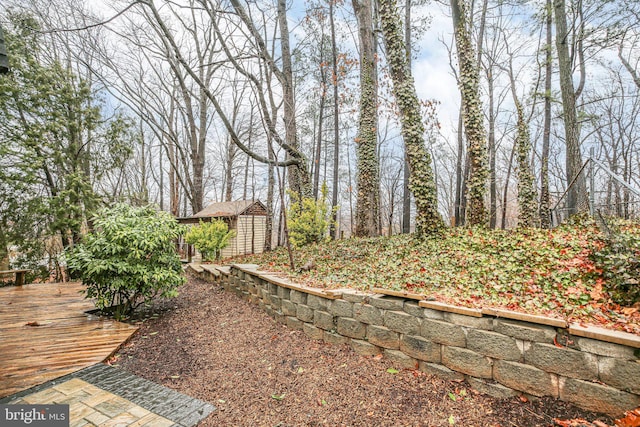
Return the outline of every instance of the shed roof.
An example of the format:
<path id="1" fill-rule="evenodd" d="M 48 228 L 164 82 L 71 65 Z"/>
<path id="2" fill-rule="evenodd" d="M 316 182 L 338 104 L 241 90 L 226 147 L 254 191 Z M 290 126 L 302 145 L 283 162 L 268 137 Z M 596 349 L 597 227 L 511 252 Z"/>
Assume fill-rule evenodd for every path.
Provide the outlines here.
<path id="1" fill-rule="evenodd" d="M 191 218 L 206 218 L 229 217 L 234 217 L 247 214 L 256 215 L 266 215 L 266 208 L 263 203 L 258 200 L 239 200 L 241 201 L 211 203 L 206 208 L 190 217 Z"/>

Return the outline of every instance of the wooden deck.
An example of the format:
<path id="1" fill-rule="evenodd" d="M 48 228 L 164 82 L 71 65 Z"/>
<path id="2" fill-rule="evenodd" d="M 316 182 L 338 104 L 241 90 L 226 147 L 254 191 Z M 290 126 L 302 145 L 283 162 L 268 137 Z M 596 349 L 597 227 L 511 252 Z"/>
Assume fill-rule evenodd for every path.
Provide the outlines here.
<path id="1" fill-rule="evenodd" d="M 84 312 L 95 308 L 91 301 L 85 299 L 79 292 L 84 288 L 81 283 L 57 283 L 55 284 L 36 284 L 20 286 L 12 286 L 0 288 L 0 398 L 103 361 L 111 355 L 136 331 L 136 327 L 111 320 L 85 314 Z"/>

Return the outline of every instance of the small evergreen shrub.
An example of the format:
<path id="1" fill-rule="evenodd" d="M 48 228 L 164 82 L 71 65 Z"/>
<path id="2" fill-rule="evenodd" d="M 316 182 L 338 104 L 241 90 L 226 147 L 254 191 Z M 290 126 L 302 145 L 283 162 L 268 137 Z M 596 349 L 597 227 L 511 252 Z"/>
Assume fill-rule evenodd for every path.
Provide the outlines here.
<path id="1" fill-rule="evenodd" d="M 597 267 L 602 270 L 602 275 L 605 279 L 606 287 L 614 302 L 624 306 L 632 306 L 640 301 L 640 230 L 636 224 L 620 224 L 623 226 L 613 225 L 614 231 L 611 237 L 605 240 L 604 244 L 593 252 L 594 261 Z"/>
<path id="2" fill-rule="evenodd" d="M 219 259 L 223 248 L 228 247 L 229 241 L 236 235 L 234 230 L 229 231 L 228 226 L 223 220 L 216 219 L 209 222 L 203 222 L 201 219 L 199 225 L 191 227 L 185 235 L 185 241 L 190 244 L 193 244 L 196 249 L 200 252 L 205 260 L 210 261 Z"/>
<path id="3" fill-rule="evenodd" d="M 292 246 L 298 248 L 309 244 L 322 242 L 328 238 L 328 230 L 331 223 L 331 210 L 327 203 L 327 187 L 325 182 L 321 190 L 321 198 L 317 201 L 311 197 L 301 197 L 295 193 L 291 193 L 291 203 L 287 213 L 289 238 Z"/>
<path id="4" fill-rule="evenodd" d="M 174 242 L 184 230 L 169 213 L 160 212 L 149 206 L 136 208 L 121 203 L 111 208 L 101 210 L 93 219 L 94 231 L 86 235 L 82 242 L 67 253 L 67 264 L 70 271 L 86 285 L 85 298 L 94 298 L 97 308 L 112 315 L 117 319 L 125 318 L 132 313 L 135 308 L 157 296 L 166 297 L 177 297 L 177 288 L 186 282 Z"/>

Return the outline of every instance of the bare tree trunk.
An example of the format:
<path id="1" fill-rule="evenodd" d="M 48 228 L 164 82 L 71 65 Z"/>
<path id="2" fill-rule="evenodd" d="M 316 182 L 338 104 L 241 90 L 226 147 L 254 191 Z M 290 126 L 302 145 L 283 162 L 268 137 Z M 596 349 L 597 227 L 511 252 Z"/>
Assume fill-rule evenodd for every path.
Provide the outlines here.
<path id="1" fill-rule="evenodd" d="M 354 11 L 359 25 L 360 57 L 360 89 L 359 128 L 356 140 L 356 148 L 358 164 L 357 171 L 357 181 L 356 236 L 378 236 L 380 219 L 379 194 L 379 169 L 377 153 L 377 72 L 375 38 L 373 30 L 373 12 L 371 0 L 352 0 Z"/>
<path id="2" fill-rule="evenodd" d="M 432 234 L 442 228 L 443 224 L 438 212 L 436 187 L 431 162 L 431 157 L 425 147 L 424 136 L 424 126 L 420 109 L 420 103 L 416 93 L 415 86 L 406 58 L 406 49 L 404 43 L 400 18 L 396 8 L 396 0 L 379 0 L 382 28 L 393 85 L 393 91 L 400 113 L 402 132 L 406 151 L 410 166 L 410 188 L 414 196 L 417 210 L 416 219 L 416 231 L 417 235 Z"/>
<path id="3" fill-rule="evenodd" d="M 333 120 L 334 132 L 333 134 L 334 142 L 333 177 L 332 196 L 331 202 L 332 210 L 332 219 L 330 227 L 330 235 L 333 240 L 338 238 L 337 214 L 339 181 L 339 110 L 338 87 L 339 82 L 338 78 L 337 51 L 335 27 L 334 6 L 334 0 L 329 0 L 329 8 L 331 35 L 332 63 L 332 72 L 333 76 L 332 80 L 333 88 Z"/>
<path id="4" fill-rule="evenodd" d="M 236 147 L 233 143 L 229 137 L 227 143 L 227 154 L 225 176 L 225 192 L 224 201 L 228 202 L 232 201 L 233 195 L 233 166 L 236 155 Z"/>
<path id="5" fill-rule="evenodd" d="M 232 201 L 233 197 L 234 179 L 233 173 L 234 163 L 237 156 L 238 150 L 237 146 L 233 142 L 230 134 L 227 138 L 227 154 L 225 170 L 225 178 L 224 201 Z M 240 113 L 240 110 L 245 92 L 245 86 L 240 90 L 234 91 L 233 109 L 231 119 L 231 126 L 235 129 L 238 125 L 238 117 Z M 250 126 L 252 126 L 251 119 L 250 121 Z"/>
<path id="6" fill-rule="evenodd" d="M 565 0 L 554 0 L 554 10 L 556 29 L 556 46 L 558 58 L 560 83 L 562 99 L 565 134 L 566 155 L 565 168 L 567 183 L 568 187 L 573 181 L 574 183 L 567 191 L 567 207 L 569 216 L 587 207 L 586 179 L 583 175 L 577 177 L 582 165 L 579 136 L 580 131 L 577 119 L 576 100 L 572 75 L 572 65 L 569 50 L 569 36 L 567 28 Z"/>
<path id="7" fill-rule="evenodd" d="M 273 226 L 274 200 L 275 182 L 274 167 L 271 162 L 268 166 L 268 185 L 266 205 L 267 210 L 267 214 L 265 228 L 265 243 L 264 250 L 269 252 L 272 248 L 273 232 Z M 267 137 L 268 151 L 269 160 L 274 160 L 275 155 L 274 154 L 272 138 Z"/>
<path id="8" fill-rule="evenodd" d="M 282 61 L 281 80 L 283 95 L 285 131 L 285 142 L 291 147 L 299 151 L 299 145 L 297 137 L 297 127 L 295 113 L 295 98 L 293 82 L 293 74 L 287 17 L 286 10 L 286 0 L 278 0 L 277 4 L 278 20 L 280 32 L 280 37 Z M 308 172 L 306 169 L 306 161 L 303 160 L 292 168 L 289 174 L 289 186 L 294 192 L 306 196 L 311 196 L 311 191 Z"/>
<path id="9" fill-rule="evenodd" d="M 316 201 L 318 198 L 320 167 L 320 161 L 322 149 L 323 124 L 326 95 L 326 73 L 324 63 L 323 47 L 321 44 L 320 49 L 321 53 L 320 58 L 321 65 L 320 67 L 321 83 L 321 90 L 319 106 L 318 128 L 316 146 L 316 151 L 314 157 L 315 165 L 313 179 L 313 196 Z"/>
<path id="10" fill-rule="evenodd" d="M 164 165 L 163 158 L 164 148 L 160 146 L 159 153 L 159 180 L 160 206 L 160 210 L 164 211 Z"/>
<path id="11" fill-rule="evenodd" d="M 496 162 L 495 120 L 494 101 L 494 82 L 492 65 L 489 65 L 487 71 L 487 78 L 489 102 L 489 121 L 488 144 L 489 166 L 489 175 L 490 211 L 489 227 L 495 230 L 497 218 L 497 199 L 496 176 L 496 172 L 495 168 Z"/>
<path id="12" fill-rule="evenodd" d="M 178 217 L 179 215 L 180 202 L 179 193 L 179 186 L 177 177 L 178 173 L 175 167 L 175 160 L 176 156 L 174 144 L 168 146 L 168 151 L 170 162 L 171 163 L 169 176 L 170 190 L 170 211 L 173 216 Z"/>
<path id="13" fill-rule="evenodd" d="M 515 146 L 512 149 L 509 160 L 507 172 L 505 180 L 504 190 L 503 193 L 502 208 L 501 229 L 505 230 L 506 226 L 506 220 L 508 197 L 508 190 L 512 169 L 513 161 L 516 151 Z"/>
<path id="14" fill-rule="evenodd" d="M 247 196 L 249 180 L 249 166 L 252 159 L 250 156 L 246 156 L 246 162 L 244 172 L 243 200 L 247 200 Z M 251 148 L 252 143 L 253 129 L 253 121 L 250 117 L 249 125 L 248 140 L 247 145 Z"/>

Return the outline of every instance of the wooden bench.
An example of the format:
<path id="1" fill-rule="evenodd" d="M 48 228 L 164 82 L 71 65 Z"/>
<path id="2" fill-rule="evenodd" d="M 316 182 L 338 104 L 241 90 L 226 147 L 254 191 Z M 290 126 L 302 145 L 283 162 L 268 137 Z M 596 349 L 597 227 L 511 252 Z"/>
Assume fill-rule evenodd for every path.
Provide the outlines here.
<path id="1" fill-rule="evenodd" d="M 15 278 L 15 285 L 18 286 L 22 286 L 25 282 L 25 277 L 26 273 L 30 270 L 26 269 L 16 269 L 12 270 L 0 270 L 0 276 L 9 275 L 13 275 Z"/>

